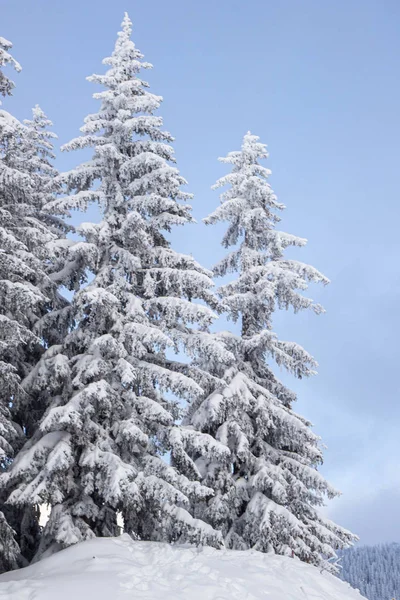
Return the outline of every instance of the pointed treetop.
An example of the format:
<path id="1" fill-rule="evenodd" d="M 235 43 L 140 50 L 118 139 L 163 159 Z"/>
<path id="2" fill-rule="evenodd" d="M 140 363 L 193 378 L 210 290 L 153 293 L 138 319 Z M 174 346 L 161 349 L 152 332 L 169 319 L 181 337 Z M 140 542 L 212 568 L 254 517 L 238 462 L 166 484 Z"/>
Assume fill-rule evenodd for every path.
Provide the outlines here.
<path id="1" fill-rule="evenodd" d="M 245 154 L 249 152 L 254 155 L 254 158 L 268 158 L 269 154 L 267 150 L 267 145 L 259 142 L 260 138 L 259 136 L 255 135 L 248 131 L 245 135 L 243 139 L 242 150 Z"/>
<path id="2" fill-rule="evenodd" d="M 145 62 L 139 62 L 145 57 L 136 47 L 131 38 L 132 30 L 132 22 L 129 17 L 128 13 L 125 13 L 121 24 L 122 30 L 118 32 L 117 38 L 114 49 L 111 56 L 102 60 L 103 64 L 110 65 L 112 69 L 103 77 L 95 75 L 87 78 L 87 80 L 96 82 L 107 86 L 110 81 L 109 77 L 125 80 L 129 79 L 140 71 L 141 68 L 151 68 L 152 64 Z M 144 85 L 148 88 L 148 83 Z"/>
<path id="3" fill-rule="evenodd" d="M 39 131 L 49 127 L 53 127 L 53 122 L 48 118 L 46 114 L 37 103 L 32 109 L 32 120 L 24 119 L 24 124 L 29 128 L 33 130 Z M 57 135 L 54 133 L 46 130 L 45 137 L 57 139 Z"/>
<path id="4" fill-rule="evenodd" d="M 126 43 L 131 47 L 135 48 L 135 43 L 131 40 L 132 28 L 132 22 L 127 12 L 125 12 L 123 20 L 121 24 L 122 30 L 118 32 L 118 35 L 115 47 L 115 52 L 119 48 L 124 47 Z"/>
<path id="5" fill-rule="evenodd" d="M 257 164 L 258 159 L 265 159 L 269 157 L 269 154 L 267 150 L 267 145 L 259 142 L 260 138 L 249 131 L 244 135 L 240 151 L 231 151 L 224 157 L 220 157 L 218 160 L 223 163 L 232 164 L 238 169 L 251 165 Z M 262 167 L 262 172 L 265 177 L 271 174 L 270 170 Z M 225 177 L 218 181 L 212 188 L 220 187 L 220 181 L 225 180 Z"/>
<path id="6" fill-rule="evenodd" d="M 127 12 L 126 13 L 125 11 L 123 20 L 121 24 L 122 28 L 122 32 L 119 32 L 119 36 L 123 35 L 129 39 L 132 33 L 132 22 Z"/>
<path id="7" fill-rule="evenodd" d="M 36 104 L 32 109 L 32 113 L 34 118 L 36 119 L 40 119 L 47 118 L 44 112 L 39 105 L 40 104 Z"/>

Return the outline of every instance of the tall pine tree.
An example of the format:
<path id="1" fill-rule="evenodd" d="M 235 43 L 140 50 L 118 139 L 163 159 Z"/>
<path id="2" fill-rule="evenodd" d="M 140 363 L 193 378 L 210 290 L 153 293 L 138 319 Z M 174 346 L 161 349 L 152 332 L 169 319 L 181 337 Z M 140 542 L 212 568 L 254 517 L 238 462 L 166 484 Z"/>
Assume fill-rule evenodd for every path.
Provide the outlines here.
<path id="1" fill-rule="evenodd" d="M 61 340 L 68 329 L 66 323 L 68 304 L 58 291 L 59 284 L 56 280 L 63 268 L 61 252 L 56 260 L 54 248 L 68 229 L 59 218 L 43 212 L 43 206 L 53 198 L 55 172 L 50 163 L 53 157 L 51 142 L 54 134 L 45 130 L 51 124 L 40 109 L 36 106 L 32 120 L 22 124 L 6 111 L 0 109 L 0 234 L 2 251 L 0 257 L 0 453 L 1 471 L 7 472 L 15 454 L 32 434 L 46 407 L 31 385 L 40 362 L 48 346 Z M 0 520 L 2 539 L 7 540 L 0 548 L 0 570 L 7 570 L 32 558 L 38 542 L 38 508 L 31 504 L 15 509 L 4 505 L 7 489 L 7 475 L 1 476 L 1 502 L 4 513 Z M 8 52 L 11 44 L 1 38 L 0 43 L 0 65 L 9 63 L 20 69 Z M 0 78 L 2 94 L 9 94 L 14 85 L 3 74 Z M 8 529 L 7 521 L 15 530 Z"/>
<path id="2" fill-rule="evenodd" d="M 60 264 L 54 261 L 51 247 L 63 233 L 61 226 L 55 227 L 54 222 L 60 220 L 55 218 L 49 224 L 49 216 L 42 211 L 43 204 L 48 201 L 51 194 L 51 176 L 46 172 L 42 146 L 33 134 L 35 128 L 32 124 L 23 125 L 6 112 L 0 111 L 0 140 L 1 154 L 0 177 L 0 211 L 2 246 L 0 265 L 1 370 L 2 378 L 1 395 L 2 413 L 10 426 L 5 431 L 13 434 L 7 445 L 1 444 L 3 451 L 2 470 L 7 471 L 16 452 L 33 433 L 46 408 L 46 404 L 33 388 L 32 383 L 38 364 L 50 344 L 59 342 L 66 334 L 65 320 L 68 310 L 68 304 L 58 291 L 58 284 L 51 279 L 52 272 L 60 268 Z M 20 509 L 4 508 L 7 519 L 13 525 L 20 548 L 19 561 L 30 560 L 36 550 L 39 535 L 38 508 L 31 504 Z M 5 475 L 2 479 L 2 496 L 6 494 Z"/>
<path id="3" fill-rule="evenodd" d="M 20 381 L 16 367 L 10 361 L 10 353 L 13 357 L 18 345 L 25 342 L 24 333 L 16 321 L 5 314 L 5 309 L 1 306 L 0 313 L 0 456 L 0 472 L 4 471 L 7 467 L 18 443 L 22 438 L 22 432 L 12 418 L 10 404 L 19 389 Z M 11 129 L 14 122 L 10 114 L 2 110 L 0 114 L 0 212 L 0 240 L 2 252 L 0 258 L 0 281 L 8 277 L 7 264 L 4 254 L 11 250 L 13 240 L 6 228 L 10 220 L 8 211 L 3 210 L 5 179 L 11 179 L 12 174 L 6 169 L 3 160 L 4 153 L 7 143 L 5 136 L 6 130 Z M 5 494 L 3 492 L 0 496 L 0 573 L 18 566 L 20 558 L 20 548 L 15 538 L 16 532 L 12 527 L 15 523 L 15 511 L 5 510 L 4 503 Z M 6 65 L 12 65 L 18 72 L 22 69 L 9 52 L 13 44 L 4 38 L 0 37 L 0 96 L 10 96 L 15 84 L 4 74 L 2 68 Z"/>
<path id="4" fill-rule="evenodd" d="M 284 207 L 277 199 L 268 182 L 270 171 L 259 163 L 268 156 L 265 144 L 259 143 L 259 138 L 249 133 L 244 137 L 242 148 L 219 160 L 233 166 L 232 172 L 219 180 L 213 188 L 230 186 L 221 196 L 221 205 L 204 221 L 208 224 L 228 221 L 228 228 L 222 242 L 225 248 L 235 247 L 213 270 L 217 277 L 237 272 L 236 278 L 218 289 L 229 317 L 241 323 L 241 335 L 220 334 L 236 356 L 236 364 L 223 374 L 218 370 L 212 374 L 226 379 L 226 385 L 216 387 L 213 393 L 193 405 L 188 421 L 198 430 L 209 434 L 229 448 L 230 462 L 207 461 L 199 452 L 193 456 L 203 474 L 203 483 L 215 490 L 215 494 L 208 502 L 197 505 L 197 514 L 223 533 L 226 544 L 235 549 L 253 548 L 265 552 L 272 550 L 280 554 L 296 555 L 302 560 L 333 569 L 328 561 L 335 556 L 334 550 L 349 545 L 355 536 L 320 516 L 318 509 L 324 502 L 324 497 L 331 498 L 338 494 L 325 480 L 316 467 L 323 462 L 319 439 L 311 430 L 309 422 L 293 412 L 292 405 L 296 396 L 275 378 L 268 363 L 273 360 L 299 378 L 313 374 L 316 364 L 313 358 L 297 343 L 281 341 L 273 331 L 272 319 L 275 309 L 311 310 L 318 314 L 324 309 L 302 294 L 310 282 L 327 284 L 328 280 L 313 267 L 283 256 L 288 246 L 303 246 L 307 241 L 277 230 L 278 214 Z"/>
<path id="5" fill-rule="evenodd" d="M 68 216 L 70 209 L 83 209 L 94 200 L 102 206 L 103 218 L 100 224 L 86 223 L 81 226 L 87 266 L 94 278 L 75 295 L 71 308 L 76 324 L 57 355 L 67 370 L 36 434 L 17 457 L 8 476 L 14 489 L 8 501 L 13 504 L 49 503 L 53 508 L 44 532 L 40 554 L 51 548 L 63 547 L 93 536 L 109 536 L 118 534 L 117 513 L 122 514 L 125 530 L 142 539 L 221 544 L 221 535 L 203 522 L 193 519 L 189 507 L 210 496 L 213 491 L 198 482 L 201 474 L 189 455 L 197 451 L 211 459 L 224 460 L 228 449 L 211 437 L 179 424 L 182 403 L 202 394 L 204 385 L 214 379 L 201 366 L 207 357 L 209 363 L 229 362 L 231 355 L 207 330 L 215 315 L 210 308 L 193 301 L 197 298 L 216 308 L 211 274 L 190 257 L 173 251 L 166 237 L 172 226 L 191 222 L 189 196 L 180 189 L 186 183 L 175 166 L 170 134 L 162 130 L 162 119 L 154 114 L 163 99 L 149 92 L 147 83 L 139 77 L 141 69 L 150 67 L 131 40 L 131 22 L 126 14 L 112 56 L 103 61 L 110 67 L 106 74 L 87 78 L 107 88 L 93 95 L 102 102 L 99 112 L 86 117 L 81 136 L 68 144 L 64 150 L 94 148 L 93 158 L 62 177 L 70 195 L 50 203 L 48 209 Z M 192 364 L 171 359 L 171 351 L 183 351 L 193 358 Z M 172 467 L 163 459 L 170 452 Z"/>

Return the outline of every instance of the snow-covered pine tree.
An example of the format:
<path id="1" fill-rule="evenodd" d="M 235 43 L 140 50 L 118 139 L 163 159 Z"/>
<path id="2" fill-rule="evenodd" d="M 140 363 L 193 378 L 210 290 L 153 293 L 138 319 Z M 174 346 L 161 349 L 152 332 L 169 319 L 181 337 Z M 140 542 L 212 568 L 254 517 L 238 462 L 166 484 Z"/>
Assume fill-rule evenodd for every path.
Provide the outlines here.
<path id="1" fill-rule="evenodd" d="M 0 318 L 0 441 L 0 473 L 8 466 L 10 458 L 13 454 L 15 445 L 21 438 L 22 433 L 12 419 L 10 408 L 10 401 L 18 388 L 20 381 L 15 367 L 8 363 L 5 351 L 8 346 L 16 343 L 19 338 L 20 329 L 0 312 Z M 3 492 L 0 496 L 0 573 L 17 567 L 20 556 L 20 549 L 15 539 L 16 533 L 12 527 L 15 522 L 15 513 L 7 510 L 8 520 L 3 512 L 5 495 Z M 11 42 L 0 36 L 0 95 L 5 96 L 11 95 L 14 84 L 2 71 L 3 65 L 12 65 L 18 72 L 22 69 L 8 51 L 12 46 Z M 2 222 L 3 211 L 0 207 L 0 221 L 1 255 L 4 251 L 4 238 L 8 236 Z M 5 120 L 11 119 L 10 115 L 2 111 L 2 129 L 5 125 Z M 0 277 L 4 277 L 4 269 L 0 267 Z M 1 161 L 0 162 L 0 178 L 3 173 Z M 0 190 L 0 206 L 2 202 L 2 194 Z"/>
<path id="2" fill-rule="evenodd" d="M 175 166 L 170 134 L 162 130 L 162 118 L 153 115 L 163 99 L 147 91 L 148 84 L 138 77 L 141 69 L 150 67 L 131 40 L 131 22 L 126 14 L 112 56 L 103 61 L 110 67 L 106 74 L 87 78 L 107 88 L 93 96 L 101 101 L 100 112 L 86 117 L 81 136 L 69 143 L 65 150 L 94 148 L 93 158 L 62 177 L 70 194 L 52 203 L 48 208 L 66 216 L 74 208 L 85 209 L 89 202 L 98 201 L 103 208 L 103 218 L 100 224 L 86 223 L 80 228 L 87 251 L 87 266 L 93 273 L 93 280 L 75 295 L 72 306 L 76 327 L 69 334 L 58 358 L 66 366 L 66 377 L 40 425 L 40 429 L 15 460 L 9 475 L 14 490 L 9 499 L 11 504 L 50 503 L 52 511 L 44 532 L 40 555 L 50 547 L 66 546 L 95 535 L 108 536 L 118 534 L 117 513 L 122 513 L 125 530 L 142 539 L 173 541 L 177 540 L 216 545 L 221 544 L 221 534 L 190 515 L 189 507 L 213 492 L 196 480 L 201 476 L 188 454 L 197 451 L 214 460 L 221 460 L 229 454 L 224 446 L 209 436 L 179 425 L 180 403 L 202 393 L 202 384 L 211 378 L 200 366 L 183 364 L 169 358 L 168 349 L 185 351 L 192 357 L 208 358 L 209 363 L 228 362 L 232 356 L 206 331 L 214 316 L 211 309 L 193 301 L 197 298 L 216 306 L 216 301 L 210 290 L 213 285 L 211 274 L 189 256 L 180 254 L 171 249 L 165 235 L 173 225 L 191 222 L 190 207 L 184 202 L 190 197 L 179 189 L 186 183 Z M 166 451 L 171 454 L 172 467 L 162 459 Z"/>
<path id="3" fill-rule="evenodd" d="M 18 435 L 17 431 L 12 421 L 8 402 L 4 402 L 2 397 L 0 400 L 0 423 L 1 427 L 0 446 L 0 459 L 2 463 L 12 452 L 12 443 Z M 0 94 L 3 96 L 11 95 L 11 91 L 15 84 L 3 73 L 2 68 L 6 65 L 11 65 L 19 71 L 21 70 L 20 64 L 16 62 L 8 51 L 12 48 L 12 43 L 0 36 Z M 0 367 L 2 388 L 8 388 L 12 394 L 17 382 L 17 378 L 13 370 L 9 368 L 3 360 L 0 363 Z M 5 119 L 11 119 L 11 116 L 3 111 L 1 114 L 3 121 L 2 129 L 6 124 Z M 0 345 L 0 349 L 3 351 L 6 342 L 3 341 Z M 0 231 L 0 236 L 4 237 L 3 226 Z M 3 239 L 1 245 L 3 252 Z"/>
<path id="4" fill-rule="evenodd" d="M 55 199 L 57 192 L 61 189 L 57 179 L 58 173 L 53 164 L 55 158 L 53 142 L 58 136 L 50 130 L 52 123 L 37 104 L 32 111 L 32 119 L 24 121 L 17 147 L 15 161 L 22 172 L 28 174 L 30 179 L 29 212 L 25 212 L 27 239 L 27 244 L 42 266 L 43 276 L 41 287 L 48 299 L 41 318 L 35 323 L 34 332 L 41 341 L 41 355 L 22 382 L 22 386 L 26 393 L 23 398 L 15 407 L 14 414 L 28 439 L 33 435 L 47 407 L 53 392 L 53 384 L 58 384 L 63 368 L 54 357 L 58 348 L 72 325 L 69 304 L 59 291 L 62 285 L 70 289 L 76 289 L 84 276 L 84 267 L 80 268 L 77 257 L 80 253 L 74 246 L 80 246 L 65 236 L 74 229 L 63 220 L 45 209 L 46 205 Z M 47 377 L 43 374 L 48 371 Z"/>
<path id="5" fill-rule="evenodd" d="M 6 76 L 2 69 L 4 66 L 8 65 L 14 68 L 17 72 L 21 71 L 21 67 L 19 63 L 13 58 L 9 51 L 12 47 L 12 43 L 6 39 L 0 36 L 0 96 L 8 96 L 12 94 L 12 90 L 15 86 L 13 82 Z M 1 106 L 1 99 L 0 104 Z"/>
<path id="6" fill-rule="evenodd" d="M 43 397 L 39 398 L 32 386 L 33 373 L 38 370 L 37 364 L 49 344 L 59 342 L 66 332 L 65 325 L 67 303 L 58 292 L 58 283 L 51 278 L 61 267 L 61 259 L 54 260 L 53 246 L 66 229 L 60 219 L 43 213 L 42 208 L 52 197 L 54 173 L 48 160 L 52 155 L 50 140 L 54 135 L 43 131 L 49 123 L 40 109 L 35 108 L 33 121 L 24 125 L 4 110 L 0 110 L 0 236 L 1 240 L 0 269 L 0 465 L 2 472 L 7 470 L 16 452 L 33 432 L 46 407 Z M 8 540 L 0 549 L 0 568 L 4 570 L 15 567 L 32 557 L 38 542 L 38 509 L 31 504 L 21 509 L 3 505 L 7 493 L 4 474 L 1 478 L 0 502 L 2 506 L 1 527 Z M 9 62 L 19 69 L 7 52 L 11 45 L 1 38 L 0 66 Z M 9 94 L 13 86 L 3 75 L 0 79 L 4 95 Z M 9 529 L 6 536 L 7 521 L 15 531 Z M 14 543 L 9 542 L 15 534 Z M 50 393 L 50 385 L 45 394 Z"/>
<path id="7" fill-rule="evenodd" d="M 223 239 L 224 247 L 235 247 L 213 270 L 217 277 L 237 272 L 236 278 L 218 289 L 230 319 L 241 321 L 241 336 L 220 334 L 236 357 L 236 364 L 223 374 L 218 370 L 212 374 L 224 378 L 228 384 L 216 387 L 212 394 L 194 404 L 188 421 L 198 430 L 209 434 L 229 448 L 231 455 L 229 464 L 206 460 L 200 453 L 192 456 L 203 473 L 203 483 L 214 490 L 215 494 L 208 503 L 197 506 L 197 514 L 216 528 L 222 530 L 226 544 L 235 549 L 255 548 L 265 552 L 272 550 L 280 554 L 296 555 L 302 560 L 334 570 L 328 561 L 335 556 L 334 550 L 350 545 L 355 536 L 320 516 L 318 509 L 326 497 L 331 498 L 338 494 L 316 469 L 323 460 L 317 437 L 311 430 L 309 422 L 292 411 L 295 395 L 275 378 L 268 363 L 272 358 L 299 378 L 313 374 L 316 364 L 313 358 L 297 343 L 280 341 L 272 328 L 272 316 L 276 309 L 312 310 L 319 315 L 323 308 L 301 294 L 311 282 L 329 282 L 324 276 L 311 266 L 284 257 L 284 250 L 289 246 L 304 246 L 306 240 L 278 231 L 275 225 L 281 220 L 276 212 L 285 208 L 277 200 L 268 182 L 270 172 L 258 162 L 268 156 L 266 146 L 249 133 L 244 137 L 242 148 L 220 160 L 233 166 L 232 172 L 219 180 L 214 187 L 230 186 L 221 196 L 221 205 L 204 221 L 209 224 L 227 220 L 228 229 Z"/>
<path id="8" fill-rule="evenodd" d="M 14 418 L 26 437 L 30 437 L 45 408 L 33 407 L 29 387 L 32 370 L 47 347 L 61 342 L 69 328 L 66 320 L 68 313 L 68 303 L 59 293 L 58 286 L 68 281 L 61 278 L 59 271 L 62 267 L 60 257 L 56 257 L 54 250 L 56 244 L 65 246 L 65 240 L 59 240 L 70 229 L 62 220 L 43 211 L 43 207 L 53 198 L 57 186 L 53 180 L 57 173 L 49 161 L 54 157 L 51 142 L 55 135 L 45 129 L 50 123 L 40 108 L 35 107 L 33 121 L 26 121 L 24 125 L 4 111 L 0 111 L 0 147 L 1 153 L 0 178 L 1 220 L 3 238 L 1 266 L 1 304 L 3 320 L 12 318 L 13 335 L 7 330 L 12 326 L 7 320 L 4 332 L 6 336 L 5 349 L 8 354 L 8 365 L 16 369 L 17 376 L 22 382 L 19 394 L 13 395 L 12 409 Z"/>

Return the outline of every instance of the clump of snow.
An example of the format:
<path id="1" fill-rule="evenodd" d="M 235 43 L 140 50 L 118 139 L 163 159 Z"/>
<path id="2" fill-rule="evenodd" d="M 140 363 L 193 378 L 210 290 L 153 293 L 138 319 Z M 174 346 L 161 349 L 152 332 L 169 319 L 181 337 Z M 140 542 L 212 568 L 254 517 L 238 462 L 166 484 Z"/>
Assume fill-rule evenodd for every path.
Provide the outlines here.
<path id="1" fill-rule="evenodd" d="M 97 538 L 71 547 L 26 568 L 4 574 L 0 578 L 0 599 L 37 600 L 87 600 L 92 597 L 98 600 L 120 600 L 129 598 L 137 600 L 288 600 L 362 600 L 362 596 L 347 584 L 330 574 L 298 560 L 272 554 L 264 554 L 254 551 L 237 551 L 167 545 L 163 543 L 134 541 L 126 534 L 116 538 Z"/>

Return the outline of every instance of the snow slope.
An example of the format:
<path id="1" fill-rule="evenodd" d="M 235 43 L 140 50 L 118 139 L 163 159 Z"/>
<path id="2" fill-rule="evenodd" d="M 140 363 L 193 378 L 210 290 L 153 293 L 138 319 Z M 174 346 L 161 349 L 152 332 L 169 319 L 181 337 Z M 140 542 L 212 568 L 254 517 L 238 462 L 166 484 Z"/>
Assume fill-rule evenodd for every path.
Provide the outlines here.
<path id="1" fill-rule="evenodd" d="M 21 600 L 182 600 L 361 600 L 362 596 L 347 584 L 326 572 L 321 574 L 318 569 L 294 559 L 273 555 L 267 555 L 252 551 L 220 551 L 210 548 L 201 549 L 148 542 L 134 542 L 127 534 L 118 538 L 94 539 L 69 548 L 22 570 L 10 572 L 0 576 L 0 599 Z"/>

